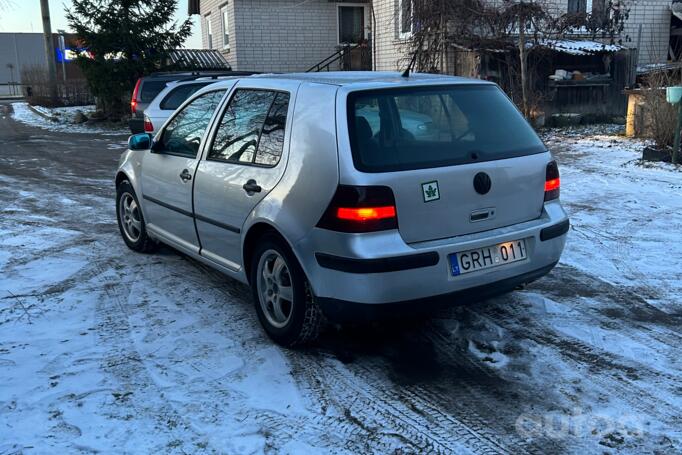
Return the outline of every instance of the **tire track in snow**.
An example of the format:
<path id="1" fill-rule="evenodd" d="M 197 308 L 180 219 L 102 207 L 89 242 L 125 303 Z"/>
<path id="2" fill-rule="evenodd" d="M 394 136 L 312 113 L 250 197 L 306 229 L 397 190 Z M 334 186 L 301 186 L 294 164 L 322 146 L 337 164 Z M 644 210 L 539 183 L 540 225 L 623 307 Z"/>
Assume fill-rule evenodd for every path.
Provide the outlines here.
<path id="1" fill-rule="evenodd" d="M 643 370 L 650 377 L 660 376 L 661 372 L 648 370 L 644 364 L 636 364 L 620 359 L 608 352 L 586 344 L 578 340 L 552 332 L 550 327 L 539 325 L 529 319 L 522 328 L 509 320 L 514 317 L 503 310 L 493 313 L 486 313 L 484 317 L 488 318 L 496 324 L 512 333 L 517 337 L 524 337 L 546 347 L 554 347 L 564 359 L 569 360 L 578 366 L 587 367 L 591 374 L 584 379 L 590 382 L 606 396 L 613 395 L 626 400 L 630 406 L 646 416 L 653 415 L 664 422 L 668 422 L 678 425 L 682 424 L 679 407 L 671 403 L 661 401 L 660 397 L 634 383 L 640 378 Z M 605 376 L 603 371 L 608 372 Z"/>
<path id="2" fill-rule="evenodd" d="M 682 341 L 682 317 L 667 313 L 650 304 L 630 288 L 624 289 L 612 286 L 587 275 L 582 274 L 571 267 L 559 266 L 545 280 L 532 284 L 533 288 L 541 290 L 543 296 L 553 297 L 570 307 L 589 314 L 595 319 L 608 318 L 608 328 L 633 340 L 655 352 L 660 352 L 661 345 L 669 348 L 669 361 L 679 361 L 677 354 Z M 600 301 L 598 310 L 580 303 L 578 299 L 584 297 L 592 300 L 598 292 L 602 300 L 605 296 L 608 302 Z M 661 371 L 650 372 L 667 379 L 671 385 L 677 383 L 681 378 Z M 560 290 L 559 284 L 571 290 L 571 296 Z M 589 281 L 592 285 L 587 285 L 584 281 Z M 641 364 L 638 369 L 647 367 Z M 622 305 L 627 301 L 627 306 Z M 589 321 L 584 322 L 587 326 Z"/>
<path id="3" fill-rule="evenodd" d="M 402 449 L 442 453 L 469 451 L 476 453 L 545 453 L 553 450 L 560 452 L 563 447 L 560 442 L 545 440 L 527 442 L 515 436 L 513 429 L 499 425 L 500 420 L 512 425 L 518 415 L 513 407 L 510 414 L 504 415 L 490 398 L 497 393 L 505 394 L 505 384 L 494 384 L 500 379 L 449 342 L 442 341 L 433 345 L 441 368 L 458 372 L 454 378 L 444 375 L 437 376 L 438 386 L 434 391 L 433 384 L 402 384 L 385 377 L 391 367 L 382 357 L 381 348 L 373 355 L 362 355 L 357 359 L 344 364 L 330 358 L 328 353 L 302 360 L 296 369 L 302 371 L 311 394 L 316 395 L 326 408 L 343 408 L 345 402 L 360 403 L 351 409 L 356 417 L 367 422 L 382 422 L 385 427 L 383 434 L 396 433 L 415 443 Z M 397 343 L 412 342 L 418 345 L 433 339 L 434 327 L 428 326 L 407 335 L 410 339 Z M 376 439 L 383 433 L 378 432 Z"/>
<path id="4" fill-rule="evenodd" d="M 195 450 L 194 441 L 205 440 L 205 435 L 199 433 L 172 405 L 168 400 L 163 399 L 163 393 L 147 370 L 144 361 L 130 338 L 131 328 L 129 321 L 128 307 L 130 296 L 130 290 L 121 285 L 122 278 L 128 278 L 128 274 L 134 274 L 129 267 L 120 275 L 102 262 L 94 262 L 95 276 L 102 284 L 106 298 L 99 299 L 95 309 L 98 320 L 96 325 L 101 345 L 107 346 L 107 351 L 101 363 L 100 368 L 118 380 L 117 386 L 126 393 L 132 392 L 132 396 L 127 401 L 124 410 L 134 409 L 137 417 L 148 418 L 156 422 L 156 429 L 166 433 L 167 442 L 180 441 L 182 447 L 187 447 L 189 451 Z M 153 450 L 158 451 L 168 450 L 167 446 L 157 446 Z M 135 255 L 126 255 L 127 263 Z M 135 263 L 133 268 L 139 268 L 140 263 Z M 156 442 L 164 442 L 163 438 Z M 124 446 L 126 441 L 120 441 Z"/>

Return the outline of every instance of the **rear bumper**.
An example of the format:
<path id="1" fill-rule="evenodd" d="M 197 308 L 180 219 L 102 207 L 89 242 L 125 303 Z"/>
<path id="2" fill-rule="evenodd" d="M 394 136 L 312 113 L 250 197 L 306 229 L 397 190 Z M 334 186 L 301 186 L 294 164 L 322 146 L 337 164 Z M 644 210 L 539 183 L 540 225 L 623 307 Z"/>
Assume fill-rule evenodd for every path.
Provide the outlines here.
<path id="1" fill-rule="evenodd" d="M 475 294 L 483 294 L 484 288 L 509 290 L 521 283 L 531 281 L 548 272 L 558 262 L 564 247 L 569 224 L 567 216 L 558 201 L 546 204 L 541 218 L 515 225 L 472 234 L 415 244 L 405 244 L 398 231 L 385 231 L 366 234 L 346 234 L 315 228 L 312 233 L 296 244 L 294 248 L 308 277 L 315 294 L 332 315 L 339 312 L 333 308 L 352 302 L 367 305 L 381 305 L 407 301 L 409 305 L 422 305 L 422 299 L 453 295 L 476 288 Z M 525 240 L 529 258 L 520 261 L 456 276 L 451 273 L 448 256 L 453 253 L 521 239 Z"/>
<path id="2" fill-rule="evenodd" d="M 132 134 L 135 134 L 144 133 L 144 118 L 142 118 L 132 117 L 129 121 L 129 127 Z"/>
<path id="3" fill-rule="evenodd" d="M 480 301 L 512 291 L 517 287 L 534 281 L 549 273 L 557 263 L 553 263 L 545 267 L 491 283 L 431 297 L 383 304 L 366 304 L 330 298 L 318 298 L 317 301 L 326 317 L 332 321 L 338 323 L 376 320 L 422 313 L 427 313 L 441 307 L 476 303 Z"/>

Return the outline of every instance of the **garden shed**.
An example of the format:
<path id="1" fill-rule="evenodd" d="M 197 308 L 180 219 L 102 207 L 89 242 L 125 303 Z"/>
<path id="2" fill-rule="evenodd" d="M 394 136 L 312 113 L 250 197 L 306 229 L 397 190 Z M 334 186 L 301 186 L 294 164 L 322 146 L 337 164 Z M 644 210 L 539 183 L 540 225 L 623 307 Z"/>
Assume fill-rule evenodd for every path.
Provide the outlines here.
<path id="1" fill-rule="evenodd" d="M 570 113 L 600 117 L 625 116 L 627 101 L 623 91 L 634 78 L 633 51 L 622 46 L 582 40 L 543 40 L 528 46 L 529 83 L 532 93 L 533 109 L 547 116 L 556 113 Z M 459 47 L 453 49 L 450 70 L 455 74 L 495 81 L 516 99 L 520 88 L 517 66 L 519 52 L 515 49 L 500 49 L 470 50 Z"/>

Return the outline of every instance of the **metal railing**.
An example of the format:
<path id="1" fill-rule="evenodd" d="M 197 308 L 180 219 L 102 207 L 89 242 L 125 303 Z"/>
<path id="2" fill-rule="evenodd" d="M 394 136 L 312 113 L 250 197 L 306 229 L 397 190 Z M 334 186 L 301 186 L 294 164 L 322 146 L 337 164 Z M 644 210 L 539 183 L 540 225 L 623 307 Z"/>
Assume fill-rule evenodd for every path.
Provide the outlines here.
<path id="1" fill-rule="evenodd" d="M 8 83 L 0 83 L 0 97 L 18 97 L 23 96 L 22 84 L 18 82 L 10 82 Z"/>
<path id="2" fill-rule="evenodd" d="M 345 71 L 360 70 L 371 69 L 371 63 L 369 57 L 369 48 L 366 42 L 355 44 L 344 44 L 335 52 L 318 63 L 309 68 L 306 72 L 312 72 L 331 71 L 331 65 L 338 64 L 340 70 Z M 353 55 L 359 53 L 359 63 L 355 64 Z"/>

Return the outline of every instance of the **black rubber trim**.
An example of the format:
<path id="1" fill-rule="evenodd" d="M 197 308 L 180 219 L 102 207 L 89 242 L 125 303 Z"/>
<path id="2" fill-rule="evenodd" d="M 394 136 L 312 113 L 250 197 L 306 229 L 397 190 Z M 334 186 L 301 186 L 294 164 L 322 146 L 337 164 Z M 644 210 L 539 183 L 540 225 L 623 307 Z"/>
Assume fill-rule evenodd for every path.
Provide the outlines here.
<path id="1" fill-rule="evenodd" d="M 429 252 L 416 254 L 375 259 L 361 259 L 341 257 L 323 253 L 314 253 L 317 261 L 321 267 L 349 273 L 365 274 L 370 273 L 382 273 L 399 271 L 432 266 L 438 264 L 439 260 L 439 256 L 437 252 Z"/>
<path id="2" fill-rule="evenodd" d="M 432 297 L 390 303 L 376 304 L 360 303 L 331 298 L 315 298 L 326 317 L 331 321 L 341 323 L 363 322 L 432 313 L 439 308 L 473 304 L 511 291 L 520 286 L 536 280 L 547 274 L 556 266 L 556 262 L 541 268 L 495 282 Z"/>
<path id="3" fill-rule="evenodd" d="M 144 133 L 144 118 L 132 117 L 129 121 L 129 128 L 132 134 L 137 134 Z"/>
<path id="4" fill-rule="evenodd" d="M 221 228 L 238 234 L 241 232 L 239 228 L 226 224 L 220 222 L 200 215 L 195 215 L 185 210 L 166 203 L 155 198 L 143 194 L 143 199 L 144 199 L 168 209 L 200 221 L 208 223 Z"/>
<path id="5" fill-rule="evenodd" d="M 185 210 L 164 202 L 152 197 L 143 194 L 143 199 L 144 199 L 168 209 L 192 218 L 195 216 L 192 213 Z"/>
<path id="6" fill-rule="evenodd" d="M 221 228 L 238 234 L 240 233 L 240 229 L 236 227 L 226 224 L 220 222 L 197 214 L 198 215 L 195 215 L 196 220 L 211 224 L 213 225 Z"/>
<path id="7" fill-rule="evenodd" d="M 570 227 L 570 221 L 568 219 L 549 227 L 545 228 L 540 231 L 540 240 L 545 241 L 561 236 L 567 233 Z"/>

